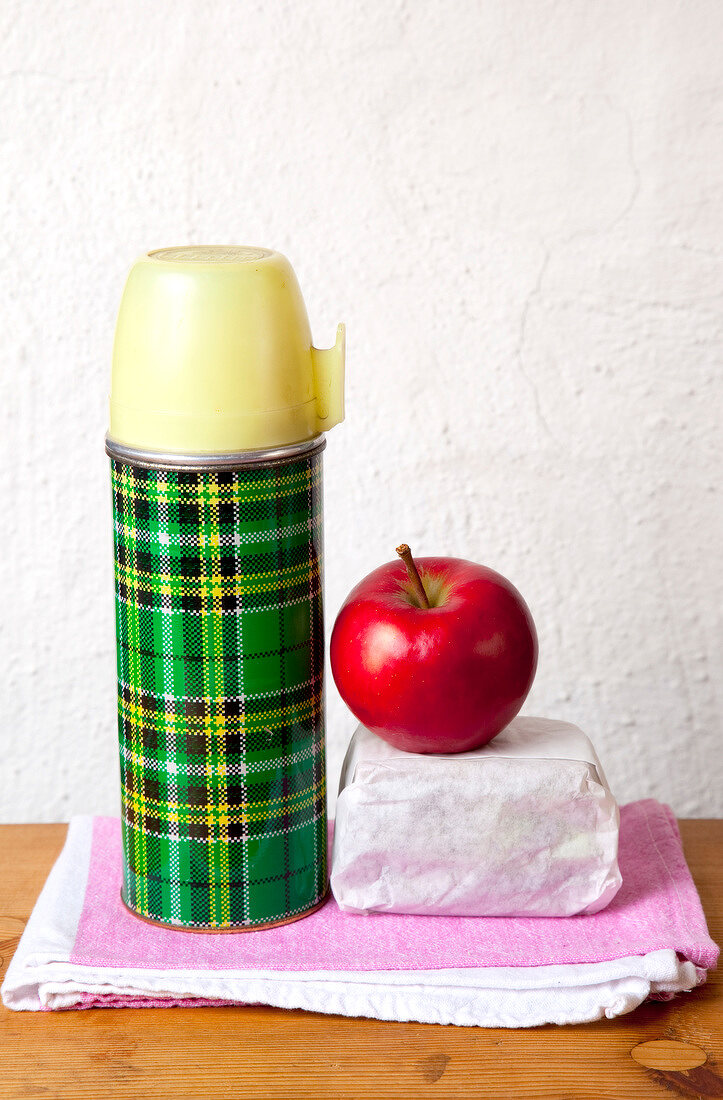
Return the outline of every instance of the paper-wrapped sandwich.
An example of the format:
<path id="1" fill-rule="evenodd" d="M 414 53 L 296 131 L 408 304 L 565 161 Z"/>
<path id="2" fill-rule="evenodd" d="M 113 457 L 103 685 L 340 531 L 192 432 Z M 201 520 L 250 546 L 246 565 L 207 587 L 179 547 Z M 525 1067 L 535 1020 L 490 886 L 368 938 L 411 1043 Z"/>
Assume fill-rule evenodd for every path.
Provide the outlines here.
<path id="1" fill-rule="evenodd" d="M 622 884 L 617 862 L 619 812 L 590 739 L 576 727 L 564 722 L 519 716 L 490 743 L 474 751 L 453 755 L 424 755 L 399 751 L 360 725 L 354 734 L 344 764 L 336 812 L 331 887 L 340 909 L 351 912 L 387 912 L 442 915 L 559 916 L 594 912 L 607 906 Z"/>

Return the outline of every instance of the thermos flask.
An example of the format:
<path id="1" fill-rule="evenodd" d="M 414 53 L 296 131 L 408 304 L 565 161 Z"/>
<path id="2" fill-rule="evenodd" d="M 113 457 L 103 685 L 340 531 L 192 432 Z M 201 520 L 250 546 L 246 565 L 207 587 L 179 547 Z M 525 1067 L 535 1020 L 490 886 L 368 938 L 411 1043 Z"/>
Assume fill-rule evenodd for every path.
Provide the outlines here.
<path id="1" fill-rule="evenodd" d="M 327 890 L 327 836 L 325 800 L 322 455 L 325 431 L 343 419 L 344 328 L 340 324 L 334 349 L 314 349 L 302 295 L 290 263 L 278 252 L 248 247 L 167 248 L 146 254 L 132 267 L 122 299 L 115 336 L 107 450 L 111 460 L 114 529 L 119 742 L 122 798 L 123 903 L 138 916 L 182 930 L 251 930 L 298 919 L 322 904 Z"/>

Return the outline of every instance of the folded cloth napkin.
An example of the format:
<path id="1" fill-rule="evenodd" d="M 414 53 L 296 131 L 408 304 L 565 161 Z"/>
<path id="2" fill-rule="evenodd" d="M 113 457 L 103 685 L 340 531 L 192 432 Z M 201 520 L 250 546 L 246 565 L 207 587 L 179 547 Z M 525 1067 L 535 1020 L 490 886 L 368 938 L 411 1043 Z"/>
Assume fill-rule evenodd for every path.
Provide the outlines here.
<path id="1" fill-rule="evenodd" d="M 622 808 L 620 855 L 623 885 L 609 907 L 595 914 L 560 918 L 446 917 L 386 914 L 354 915 L 341 912 L 332 899 L 311 916 L 281 927 L 245 933 L 218 935 L 170 930 L 143 922 L 125 910 L 120 900 L 120 831 L 117 819 L 81 817 L 71 821 L 67 842 L 40 896 L 7 973 L 1 994 L 7 1007 L 22 1010 L 139 1006 L 260 1003 L 343 1015 L 479 1026 L 513 1027 L 582 1022 L 629 1012 L 647 997 L 667 998 L 702 983 L 719 952 L 709 936 L 697 893 L 686 865 L 675 820 L 668 808 L 648 799 Z"/>

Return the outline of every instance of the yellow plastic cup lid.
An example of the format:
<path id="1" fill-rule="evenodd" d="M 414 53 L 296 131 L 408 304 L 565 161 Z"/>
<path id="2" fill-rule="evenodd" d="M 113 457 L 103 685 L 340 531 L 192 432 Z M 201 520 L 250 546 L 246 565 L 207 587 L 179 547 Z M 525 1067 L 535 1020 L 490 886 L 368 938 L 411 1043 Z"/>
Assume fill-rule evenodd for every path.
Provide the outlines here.
<path id="1" fill-rule="evenodd" d="M 193 246 L 159 249 L 142 256 L 132 267 L 123 293 L 115 335 L 110 406 L 110 440 L 131 448 L 177 454 L 219 454 L 271 448 L 309 440 L 343 420 L 345 329 L 340 323 L 335 346 L 325 351 L 313 347 L 307 313 L 296 276 L 288 260 L 278 252 L 256 247 Z"/>

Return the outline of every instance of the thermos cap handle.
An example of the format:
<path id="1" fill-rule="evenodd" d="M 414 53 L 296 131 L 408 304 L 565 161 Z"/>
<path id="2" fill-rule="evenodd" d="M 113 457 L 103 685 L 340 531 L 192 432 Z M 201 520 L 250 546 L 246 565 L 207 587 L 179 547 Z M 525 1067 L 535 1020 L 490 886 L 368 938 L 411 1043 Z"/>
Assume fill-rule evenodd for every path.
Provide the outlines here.
<path id="1" fill-rule="evenodd" d="M 256 247 L 193 246 L 155 250 L 141 257 L 131 269 L 122 298 L 115 335 L 110 406 L 110 439 L 130 447 L 180 454 L 225 453 L 276 447 L 312 438 L 343 420 L 345 338 L 343 325 L 338 326 L 335 347 L 324 351 L 313 347 L 307 313 L 296 276 L 288 260 L 278 252 Z"/>

